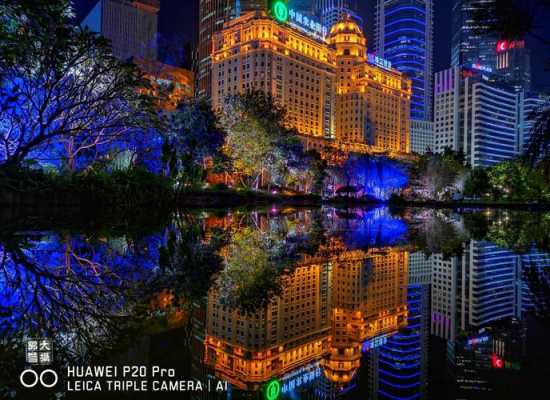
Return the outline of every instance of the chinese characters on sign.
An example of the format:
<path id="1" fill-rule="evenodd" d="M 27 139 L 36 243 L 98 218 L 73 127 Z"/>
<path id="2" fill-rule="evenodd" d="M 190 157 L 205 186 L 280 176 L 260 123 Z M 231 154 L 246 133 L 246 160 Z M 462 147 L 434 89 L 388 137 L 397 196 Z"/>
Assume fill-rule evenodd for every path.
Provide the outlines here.
<path id="1" fill-rule="evenodd" d="M 392 66 L 391 62 L 390 61 L 377 56 L 375 54 L 369 53 L 368 56 L 368 62 L 377 66 L 384 69 L 391 70 Z"/>
<path id="2" fill-rule="evenodd" d="M 53 355 L 52 344 L 51 340 L 47 339 L 29 339 L 26 343 L 26 362 L 30 364 L 37 365 L 48 365 L 52 363 L 53 359 Z"/>
<path id="3" fill-rule="evenodd" d="M 303 14 L 292 9 L 289 10 L 289 15 L 291 23 L 299 29 L 322 39 L 326 37 L 328 33 L 328 29 L 319 22 L 310 17 Z"/>

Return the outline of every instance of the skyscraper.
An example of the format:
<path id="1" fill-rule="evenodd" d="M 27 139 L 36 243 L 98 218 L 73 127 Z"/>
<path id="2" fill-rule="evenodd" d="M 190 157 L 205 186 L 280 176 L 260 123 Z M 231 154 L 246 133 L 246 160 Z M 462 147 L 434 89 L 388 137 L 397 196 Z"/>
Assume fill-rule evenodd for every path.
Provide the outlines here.
<path id="1" fill-rule="evenodd" d="M 531 85 L 530 49 L 525 48 L 525 41 L 510 41 L 502 40 L 497 43 L 496 50 L 496 71 L 502 78 L 502 80 L 514 87 L 518 91 L 524 90 L 529 93 Z"/>
<path id="2" fill-rule="evenodd" d="M 514 89 L 498 82 L 499 78 L 488 72 L 472 69 L 454 67 L 435 74 L 435 119 L 434 123 L 435 141 L 435 152 L 443 152 L 447 147 L 455 151 L 462 151 L 467 157 L 467 162 L 473 167 L 482 166 L 487 167 L 502 161 L 516 157 L 520 152 L 520 128 L 521 93 L 516 93 Z"/>
<path id="3" fill-rule="evenodd" d="M 197 80 L 197 95 L 205 97 L 210 97 L 211 91 L 211 67 L 212 39 L 214 34 L 222 29 L 225 22 L 237 17 L 243 12 L 253 10 L 266 10 L 268 6 L 268 0 L 199 0 L 199 30 L 197 56 L 195 69 Z"/>
<path id="4" fill-rule="evenodd" d="M 452 66 L 465 66 L 470 67 L 475 64 L 488 68 L 494 69 L 496 64 L 496 46 L 498 39 L 497 35 L 489 30 L 493 22 L 489 18 L 480 21 L 480 12 L 488 9 L 493 6 L 496 0 L 455 0 L 453 5 L 451 63 Z"/>
<path id="5" fill-rule="evenodd" d="M 118 58 L 124 60 L 131 58 L 138 58 L 152 60 L 157 59 L 157 47 L 156 38 L 158 26 L 158 13 L 160 9 L 160 0 L 99 0 L 87 16 L 83 20 L 81 25 L 87 27 L 91 30 L 99 33 L 111 41 L 113 55 Z"/>
<path id="6" fill-rule="evenodd" d="M 363 29 L 364 22 L 358 11 L 358 5 L 356 0 L 315 0 L 314 5 L 314 14 L 320 18 L 323 25 L 330 27 L 341 20 L 345 17 L 349 17 Z"/>
<path id="7" fill-rule="evenodd" d="M 395 68 L 409 76 L 412 81 L 411 119 L 418 120 L 432 120 L 433 76 L 433 4 L 431 0 L 378 0 L 376 9 L 375 48 L 377 55 L 390 61 Z"/>

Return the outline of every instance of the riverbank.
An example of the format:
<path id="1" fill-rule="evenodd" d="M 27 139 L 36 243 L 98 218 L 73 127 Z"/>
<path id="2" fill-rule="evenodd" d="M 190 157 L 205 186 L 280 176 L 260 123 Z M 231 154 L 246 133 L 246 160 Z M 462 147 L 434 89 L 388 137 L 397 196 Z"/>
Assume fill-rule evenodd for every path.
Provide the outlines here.
<path id="1" fill-rule="evenodd" d="M 210 188 L 194 190 L 175 190 L 171 180 L 142 169 L 136 169 L 106 173 L 87 173 L 60 175 L 55 175 L 33 170 L 20 170 L 9 175 L 0 173 L 0 207 L 26 210 L 31 214 L 42 214 L 44 210 L 61 209 L 83 214 L 114 214 L 129 215 L 147 213 L 152 215 L 168 213 L 172 210 L 180 208 L 217 208 L 266 206 L 270 205 L 316 207 L 327 205 L 339 208 L 368 207 L 387 204 L 396 207 L 468 209 L 475 208 L 496 208 L 539 211 L 550 211 L 550 203 L 481 200 L 439 201 L 411 200 L 393 195 L 389 202 L 382 202 L 372 198 L 358 198 L 342 196 L 324 199 L 316 195 L 306 194 L 296 195 L 227 188 Z"/>

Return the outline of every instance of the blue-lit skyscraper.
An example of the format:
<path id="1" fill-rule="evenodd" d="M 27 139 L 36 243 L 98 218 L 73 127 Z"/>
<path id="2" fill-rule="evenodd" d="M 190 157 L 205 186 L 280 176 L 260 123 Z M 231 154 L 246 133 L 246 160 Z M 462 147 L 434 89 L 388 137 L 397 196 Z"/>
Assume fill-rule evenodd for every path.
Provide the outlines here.
<path id="1" fill-rule="evenodd" d="M 412 80 L 411 118 L 417 120 L 432 120 L 433 79 L 433 0 L 378 0 L 376 9 L 375 48 L 377 55 L 391 61 L 393 67 L 407 74 Z"/>

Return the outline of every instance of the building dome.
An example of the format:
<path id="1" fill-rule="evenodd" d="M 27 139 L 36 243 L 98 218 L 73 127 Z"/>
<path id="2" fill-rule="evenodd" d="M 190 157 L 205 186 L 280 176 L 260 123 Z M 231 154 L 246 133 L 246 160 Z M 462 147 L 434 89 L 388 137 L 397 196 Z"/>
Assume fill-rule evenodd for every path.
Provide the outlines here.
<path id="1" fill-rule="evenodd" d="M 327 40 L 330 46 L 336 49 L 337 56 L 346 56 L 359 57 L 362 59 L 366 59 L 366 51 L 367 41 L 361 29 L 356 22 L 354 22 L 348 14 L 343 19 L 332 26 L 329 33 Z"/>
<path id="2" fill-rule="evenodd" d="M 363 31 L 361 29 L 358 24 L 353 21 L 349 15 L 346 15 L 343 19 L 332 26 L 330 30 L 329 37 L 333 37 L 341 34 L 354 35 L 358 35 L 364 37 Z"/>

